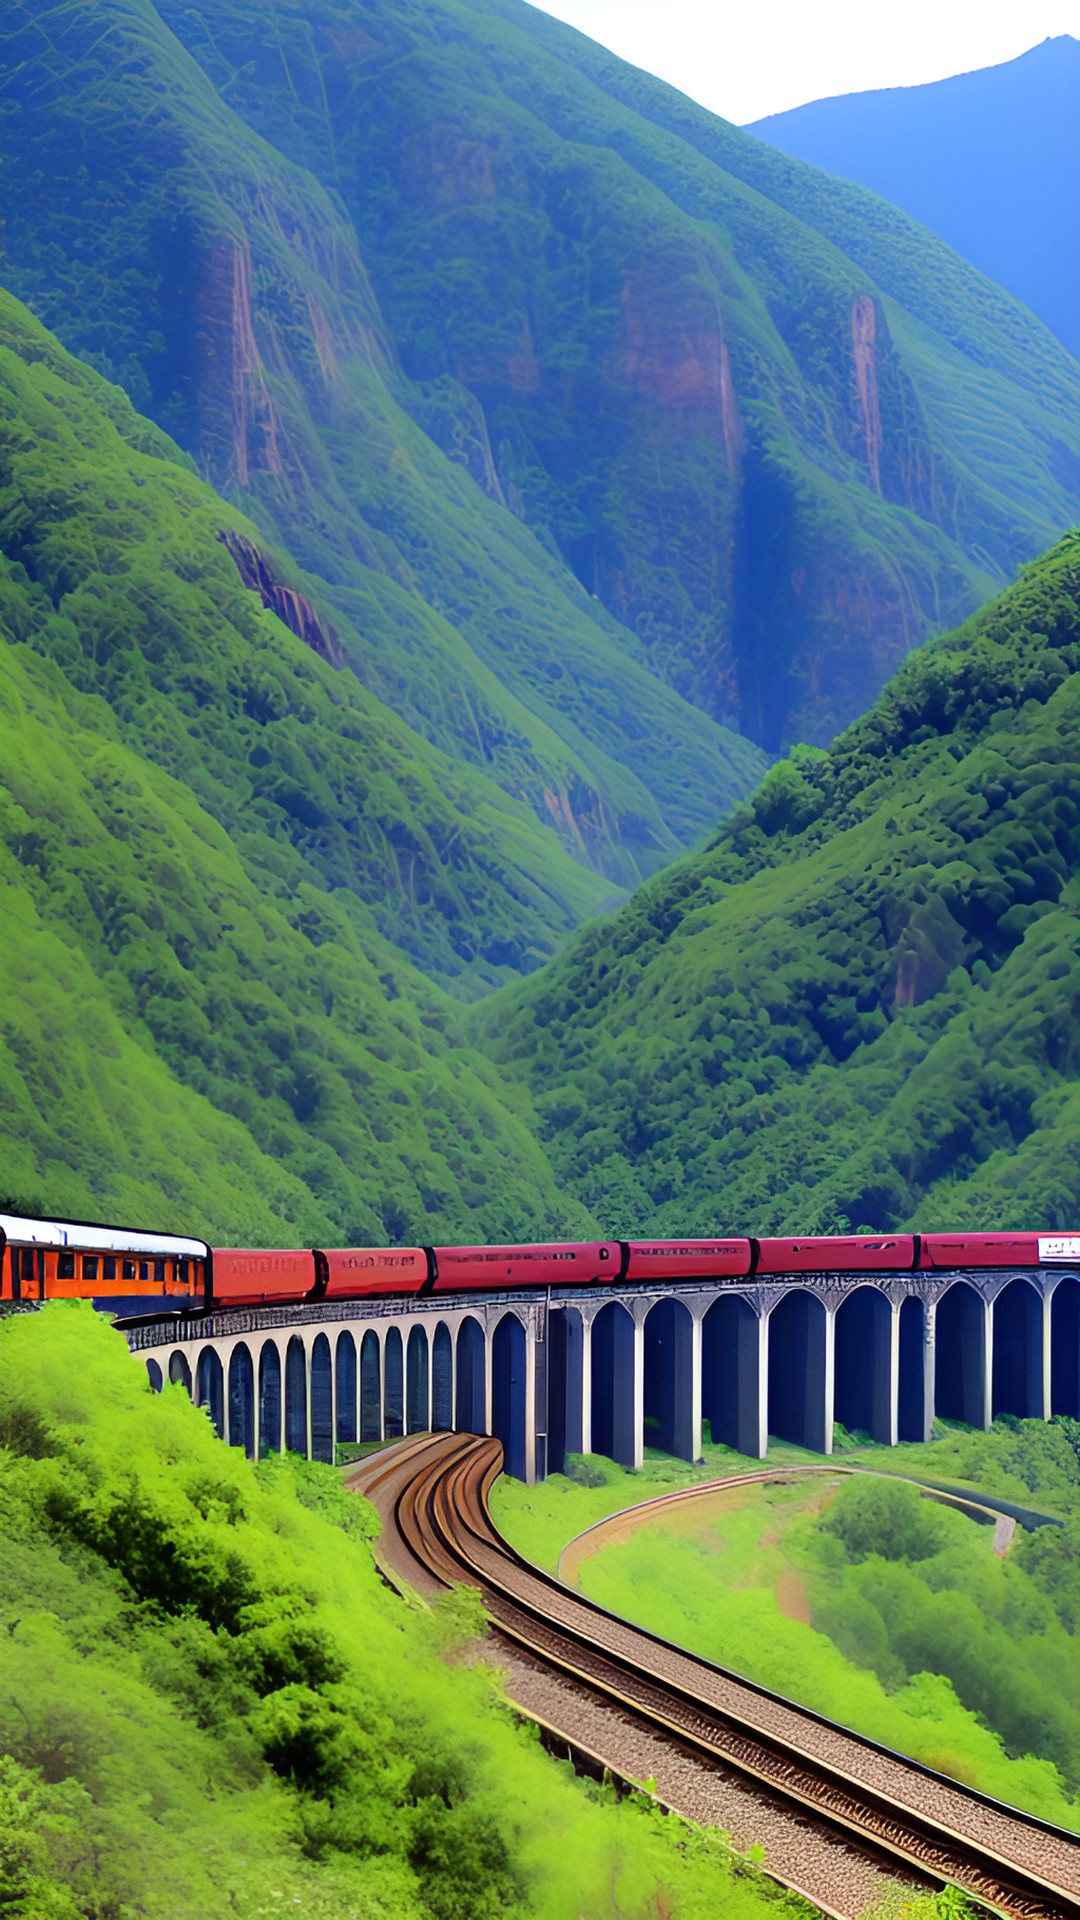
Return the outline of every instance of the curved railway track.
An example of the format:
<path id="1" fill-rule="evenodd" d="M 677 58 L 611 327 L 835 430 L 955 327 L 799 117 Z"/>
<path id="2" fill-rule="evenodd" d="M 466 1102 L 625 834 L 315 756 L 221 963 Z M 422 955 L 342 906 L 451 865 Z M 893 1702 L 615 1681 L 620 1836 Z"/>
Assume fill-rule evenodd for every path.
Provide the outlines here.
<path id="1" fill-rule="evenodd" d="M 375 1457 L 347 1481 L 374 1500 L 384 1515 L 381 1555 L 389 1577 L 429 1592 L 459 1584 L 477 1585 L 496 1634 L 531 1665 L 538 1663 L 619 1716 L 621 1726 L 637 1726 L 751 1785 L 763 1805 L 777 1801 L 802 1829 L 824 1829 L 832 1846 L 922 1885 L 953 1881 L 990 1906 L 1019 1920 L 1077 1920 L 1080 1915 L 1080 1842 L 1058 1828 L 1003 1806 L 609 1614 L 525 1561 L 498 1535 L 486 1499 L 503 1461 L 499 1441 L 456 1435 L 420 1437 Z M 740 1481 L 780 1478 L 775 1469 L 763 1469 Z M 798 1876 L 769 1864 L 775 1875 L 798 1887 Z M 820 1906 L 830 1902 L 803 1884 Z"/>

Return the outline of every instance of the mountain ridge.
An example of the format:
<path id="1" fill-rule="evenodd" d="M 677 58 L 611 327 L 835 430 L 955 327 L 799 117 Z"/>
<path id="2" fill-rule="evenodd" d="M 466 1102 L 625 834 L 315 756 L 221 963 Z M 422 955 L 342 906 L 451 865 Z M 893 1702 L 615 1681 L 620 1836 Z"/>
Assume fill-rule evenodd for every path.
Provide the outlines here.
<path id="1" fill-rule="evenodd" d="M 921 85 L 832 96 L 749 123 L 745 130 L 794 157 L 864 185 L 908 211 L 1038 315 L 1074 356 L 1080 355 L 1080 269 L 1080 202 L 1075 187 L 1080 158 L 1073 105 L 1080 78 L 1080 40 L 1066 34 L 1051 37 L 1012 60 Z"/>

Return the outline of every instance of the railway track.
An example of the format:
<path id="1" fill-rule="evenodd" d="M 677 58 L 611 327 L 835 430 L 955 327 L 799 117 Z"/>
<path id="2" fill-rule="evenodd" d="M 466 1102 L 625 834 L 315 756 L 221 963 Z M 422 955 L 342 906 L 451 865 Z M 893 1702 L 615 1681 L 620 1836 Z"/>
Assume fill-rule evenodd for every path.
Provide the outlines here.
<path id="1" fill-rule="evenodd" d="M 637 1729 L 750 1786 L 764 1807 L 776 1802 L 803 1833 L 814 1830 L 846 1859 L 854 1853 L 920 1885 L 954 1882 L 991 1907 L 1022 1920 L 1080 1920 L 1080 1844 L 1073 1836 L 967 1789 L 609 1614 L 523 1560 L 498 1534 L 486 1498 L 503 1461 L 500 1442 L 453 1434 L 413 1439 L 366 1462 L 347 1482 L 373 1499 L 385 1517 L 380 1552 L 389 1577 L 429 1593 L 461 1583 L 478 1586 L 495 1632 L 530 1668 L 541 1666 L 624 1728 Z M 770 1864 L 770 1870 L 833 1912 L 854 1912 L 854 1903 L 832 1905 L 792 1871 Z M 777 1479 L 777 1470 L 765 1469 L 740 1479 Z"/>

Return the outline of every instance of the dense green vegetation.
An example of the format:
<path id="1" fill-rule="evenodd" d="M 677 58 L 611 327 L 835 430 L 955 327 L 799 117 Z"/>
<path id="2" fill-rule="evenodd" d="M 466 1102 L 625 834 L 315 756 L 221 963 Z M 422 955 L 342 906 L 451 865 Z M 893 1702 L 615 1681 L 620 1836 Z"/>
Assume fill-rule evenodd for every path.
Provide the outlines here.
<path id="1" fill-rule="evenodd" d="M 1066 1826 L 1080 1828 L 1080 1696 L 1076 1628 L 1080 1613 L 1080 1425 L 1060 1420 L 999 1426 L 990 1434 L 951 1433 L 925 1448 L 908 1449 L 913 1471 L 932 1479 L 967 1471 L 988 1494 L 1008 1490 L 1066 1514 L 1066 1525 L 1017 1534 L 1006 1559 L 994 1557 L 993 1530 L 930 1502 L 904 1481 L 880 1477 L 763 1487 L 658 1513 L 576 1565 L 577 1585 L 598 1602 L 914 1757 Z M 500 1483 L 492 1504 L 513 1543 L 552 1564 L 575 1530 L 671 1486 L 738 1471 L 739 1460 L 724 1449 L 706 1448 L 706 1467 L 693 1472 L 652 1456 L 641 1474 L 629 1474 L 605 1462 L 574 1462 L 574 1480 L 556 1476 L 536 1490 Z M 872 1449 L 864 1456 L 892 1472 L 903 1470 L 896 1450 Z"/>
<path id="2" fill-rule="evenodd" d="M 654 677 L 639 643 L 588 595 L 560 561 L 504 504 L 481 413 L 466 395 L 415 389 L 402 377 L 335 181 L 321 181 L 249 130 L 179 44 L 149 0 L 98 8 L 77 2 L 52 9 L 46 26 L 31 5 L 17 4 L 4 20 L 3 134 L 9 187 L 4 241 L 7 279 L 63 341 L 128 390 L 136 405 L 184 443 L 212 482 L 235 498 L 312 576 L 306 584 L 337 627 L 343 655 L 369 688 L 453 759 L 481 770 L 560 838 L 569 854 L 622 885 L 673 856 L 749 788 L 764 764 L 759 751 L 713 723 Z M 267 43 L 267 15 L 254 10 L 246 23 L 253 55 Z M 542 874 L 547 858 L 533 833 L 534 874 Z"/>
<path id="3" fill-rule="evenodd" d="M 235 114 L 340 198 L 350 217 L 389 334 L 414 385 L 413 411 L 444 445 L 474 447 L 474 465 L 594 594 L 644 641 L 656 672 L 771 749 L 800 738 L 823 740 L 864 708 L 914 639 L 961 616 L 1077 516 L 1076 364 L 1030 316 L 895 209 L 776 154 L 518 0 L 275 0 L 272 33 L 252 0 L 208 6 L 161 0 L 157 10 Z"/>
<path id="4" fill-rule="evenodd" d="M 476 1639 L 481 1615 L 465 1595 L 427 1615 L 390 1594 L 376 1573 L 369 1542 L 376 1517 L 366 1503 L 344 1494 L 333 1470 L 279 1458 L 254 1467 L 222 1445 L 179 1388 L 154 1397 L 120 1339 L 88 1309 L 57 1306 L 0 1322 L 0 1894 L 0 1909 L 28 1920 L 210 1920 L 227 1911 L 248 1920 L 297 1911 L 316 1920 L 563 1920 L 571 1913 L 703 1920 L 721 1910 L 736 1920 L 809 1911 L 733 1865 L 718 1842 L 630 1805 L 598 1804 L 512 1723 L 488 1664 L 440 1658 Z"/>
<path id="5" fill-rule="evenodd" d="M 215 530 L 243 525 L 118 393 L 64 354 L 10 297 L 0 307 L 0 624 L 2 631 L 0 854 L 5 910 L 0 959 L 5 1015 L 0 1082 L 4 1198 L 26 1209 L 152 1222 L 262 1243 L 520 1235 L 583 1218 L 573 1202 L 563 1208 L 524 1107 L 500 1095 L 492 1068 L 459 1044 L 455 1009 L 403 954 L 469 989 L 535 957 L 599 885 L 526 810 L 428 747 L 345 673 L 336 673 L 246 592 Z"/>
<path id="6" fill-rule="evenodd" d="M 770 751 L 799 738 L 823 740 L 865 706 L 912 643 L 968 611 L 1075 518 L 1080 491 L 1079 373 L 1057 342 L 1022 309 L 894 208 L 773 152 L 517 0 L 120 1 L 107 7 L 62 0 L 43 21 L 27 0 L 15 0 L 7 21 L 8 269 L 15 289 L 62 339 L 116 379 L 317 576 L 363 678 L 432 740 L 493 773 L 612 878 L 633 879 L 713 823 L 761 762 L 715 722 L 732 724 Z"/>
<path id="7" fill-rule="evenodd" d="M 245 523 L 190 471 L 178 452 L 101 381 L 68 356 L 6 295 L 0 317 L 6 391 L 2 420 L 5 634 L 53 657 L 77 693 L 97 696 L 100 724 L 183 783 L 270 878 L 350 893 L 366 911 L 359 915 L 444 980 L 475 973 L 478 984 L 530 960 L 609 890 L 562 852 L 555 837 L 481 775 L 431 750 L 348 673 L 337 672 L 258 607 L 217 536 L 222 528 L 245 530 Z"/>
<path id="8" fill-rule="evenodd" d="M 6 658 L 6 974 L 13 1008 L 3 1074 L 8 1198 L 30 1207 L 149 1215 L 183 1207 L 190 1227 L 251 1238 L 431 1238 L 699 1228 L 738 1226 L 1067 1221 L 1078 1193 L 1073 987 L 1076 543 L 1037 564 L 997 607 L 905 668 L 880 706 L 823 758 L 797 747 L 728 830 L 595 927 L 534 986 L 500 994 L 471 1030 L 496 1065 L 463 1048 L 458 1017 L 429 982 L 468 998 L 537 966 L 574 928 L 744 794 L 764 761 L 666 684 L 671 678 L 763 739 L 829 731 L 921 631 L 976 595 L 1072 511 L 1074 373 L 1010 303 L 881 204 L 786 162 L 513 0 L 318 1 L 188 8 L 126 1 L 10 14 L 8 263 L 19 284 L 83 355 L 124 383 L 234 499 L 212 492 L 174 443 L 7 300 L 0 315 L 7 394 L 0 417 L 0 607 Z M 335 671 L 245 590 L 220 533 L 243 538 L 334 632 Z"/>
<path id="9" fill-rule="evenodd" d="M 1080 1211 L 1080 1069 L 1076 953 L 1080 841 L 1080 537 L 1071 534 L 966 626 L 912 655 L 870 712 L 824 753 L 802 748 L 778 766 L 707 848 L 643 887 L 620 913 L 588 929 L 534 980 L 497 996 L 476 1014 L 495 1056 L 533 1087 L 551 1151 L 568 1184 L 608 1229 L 830 1231 L 838 1227 L 1072 1225 Z"/>

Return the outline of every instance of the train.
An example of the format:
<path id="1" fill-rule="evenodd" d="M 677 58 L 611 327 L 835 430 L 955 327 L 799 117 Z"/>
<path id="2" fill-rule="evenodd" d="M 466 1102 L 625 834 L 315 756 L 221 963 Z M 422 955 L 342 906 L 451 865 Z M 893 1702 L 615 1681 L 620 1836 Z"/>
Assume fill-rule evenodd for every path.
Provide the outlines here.
<path id="1" fill-rule="evenodd" d="M 946 1270 L 1049 1267 L 1080 1263 L 1080 1234 L 1027 1232 L 941 1233 L 540 1243 L 514 1245 L 278 1250 L 215 1248 L 200 1239 L 0 1213 L 0 1304 L 67 1298 L 86 1299 L 121 1322 L 319 1301 L 394 1297 L 421 1298 L 492 1291 L 771 1280 L 844 1273 L 895 1275 Z"/>

